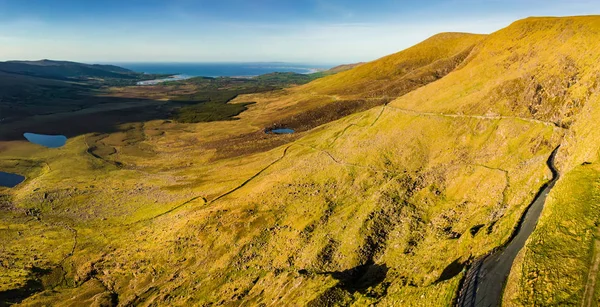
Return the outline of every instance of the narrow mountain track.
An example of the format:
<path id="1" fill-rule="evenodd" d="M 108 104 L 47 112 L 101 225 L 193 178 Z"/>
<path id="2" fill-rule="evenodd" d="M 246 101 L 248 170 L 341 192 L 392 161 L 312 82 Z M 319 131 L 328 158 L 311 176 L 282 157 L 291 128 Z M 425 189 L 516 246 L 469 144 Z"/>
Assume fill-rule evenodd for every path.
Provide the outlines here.
<path id="1" fill-rule="evenodd" d="M 115 162 L 110 161 L 100 156 L 93 153 L 92 150 L 92 146 L 88 143 L 87 138 L 88 135 L 86 133 L 83 138 L 84 143 L 86 146 L 86 154 L 87 154 L 93 158 L 103 162 L 104 163 L 108 164 L 119 167 L 118 166 Z"/>
<path id="2" fill-rule="evenodd" d="M 402 113 L 420 116 L 444 117 L 449 118 L 468 118 L 486 120 L 502 120 L 504 119 L 519 120 L 537 124 L 542 124 L 548 126 L 552 126 L 556 128 L 564 129 L 555 123 L 529 118 L 513 116 L 493 115 L 478 115 L 460 114 L 437 112 L 424 112 L 401 108 L 393 106 L 388 104 L 387 107 Z"/>
<path id="3" fill-rule="evenodd" d="M 452 118 L 470 118 L 486 120 L 500 120 L 505 119 L 520 120 L 528 122 L 550 126 L 560 129 L 566 129 L 553 122 L 544 121 L 531 118 L 514 116 L 494 115 L 478 115 L 462 114 L 454 113 L 432 112 L 426 112 L 402 108 L 391 105 L 391 102 L 384 104 L 382 111 L 388 108 L 401 112 L 414 115 L 421 116 L 443 117 Z M 320 96 L 332 98 L 334 100 L 340 99 L 340 97 L 336 95 L 315 95 Z M 363 99 L 370 100 L 380 100 L 385 99 L 390 97 L 372 97 Z"/>
<path id="4" fill-rule="evenodd" d="M 198 199 L 202 198 L 205 204 L 209 205 L 237 191 L 242 188 L 272 166 L 285 158 L 290 148 L 294 146 L 303 146 L 324 153 L 337 164 L 345 166 L 366 169 L 376 172 L 392 173 L 388 170 L 379 169 L 369 166 L 361 165 L 345 162 L 332 155 L 329 151 L 305 144 L 299 143 L 291 144 L 285 148 L 281 156 L 239 185 L 228 191 L 209 201 L 200 196 L 194 197 L 162 213 L 152 217 L 131 223 L 134 224 L 149 221 L 170 213 Z M 359 125 L 355 123 L 348 124 L 327 146 L 332 147 L 351 127 L 363 128 L 372 127 L 378 122 L 387 108 L 389 108 L 409 114 L 420 116 L 437 116 L 453 118 L 471 118 L 489 120 L 497 120 L 510 118 L 513 119 L 518 119 L 535 123 L 555 126 L 554 124 L 533 119 L 502 116 L 491 116 L 473 115 L 451 114 L 439 113 L 421 112 L 409 110 L 391 106 L 388 103 L 382 106 L 376 118 L 370 124 L 364 125 Z M 90 147 L 85 136 L 84 141 L 88 149 L 86 152 L 94 157 L 108 163 L 109 162 L 91 153 Z M 334 98 L 339 100 L 339 96 L 327 95 L 322 95 Z M 506 173 L 505 169 L 501 171 Z M 381 99 L 379 98 L 370 98 L 373 99 Z M 487 166 L 482 166 L 488 168 Z"/>
<path id="5" fill-rule="evenodd" d="M 242 188 L 250 182 L 259 176 L 268 169 L 285 158 L 288 153 L 289 149 L 295 144 L 293 144 L 288 146 L 284 149 L 282 156 L 277 159 L 262 169 L 254 175 L 245 181 L 241 184 L 229 191 L 215 198 L 208 203 L 209 205 L 233 193 Z"/>
<path id="6" fill-rule="evenodd" d="M 558 146 L 552 153 L 547 161 L 547 165 L 552 172 L 553 178 L 545 185 L 542 188 L 532 203 L 527 209 L 512 237 L 504 247 L 500 248 L 485 256 L 477 260 L 471 265 L 461 285 L 456 306 L 463 307 L 480 307 L 501 306 L 502 296 L 506 281 L 511 270 L 514 261 L 517 255 L 525 245 L 526 241 L 535 229 L 545 203 L 548 194 L 554 186 L 560 175 L 554 165 L 554 160 L 559 148 Z"/>
<path id="7" fill-rule="evenodd" d="M 354 127 L 362 128 L 373 127 L 378 121 L 382 116 L 387 106 L 387 104 L 386 104 L 382 106 L 381 110 L 373 122 L 369 125 L 359 125 L 355 123 L 352 123 L 348 125 L 328 144 L 329 148 L 330 147 L 342 136 L 346 133 L 349 128 Z M 360 117 L 358 121 L 362 120 L 365 116 L 364 115 Z"/>
<path id="8" fill-rule="evenodd" d="M 67 278 L 68 271 L 65 267 L 65 264 L 68 259 L 74 256 L 76 249 L 78 245 L 78 233 L 76 229 L 65 223 L 59 223 L 58 225 L 62 226 L 62 227 L 71 232 L 73 240 L 73 243 L 70 252 L 64 256 L 62 260 L 60 261 L 59 265 L 62 271 L 62 281 L 60 282 L 66 282 Z"/>
<path id="9" fill-rule="evenodd" d="M 207 203 L 207 199 L 202 196 L 196 196 L 192 198 L 187 200 L 176 206 L 166 211 L 151 217 L 144 219 L 139 220 L 125 225 L 125 226 L 129 226 L 142 223 L 145 222 L 151 221 L 160 217 L 166 215 L 175 211 L 186 205 L 195 201 L 199 199 L 202 199 L 205 205 Z"/>
<path id="10" fill-rule="evenodd" d="M 145 222 L 151 221 L 160 217 L 171 213 L 181 208 L 186 205 L 195 201 L 201 198 L 205 205 L 209 205 L 233 193 L 242 188 L 260 175 L 275 164 L 279 162 L 286 157 L 290 148 L 296 144 L 292 144 L 285 148 L 282 155 L 274 161 L 269 164 L 252 176 L 239 185 L 209 201 L 205 197 L 201 195 L 193 197 L 170 209 L 166 211 L 151 217 L 133 222 L 123 226 L 129 226 L 139 224 Z"/>

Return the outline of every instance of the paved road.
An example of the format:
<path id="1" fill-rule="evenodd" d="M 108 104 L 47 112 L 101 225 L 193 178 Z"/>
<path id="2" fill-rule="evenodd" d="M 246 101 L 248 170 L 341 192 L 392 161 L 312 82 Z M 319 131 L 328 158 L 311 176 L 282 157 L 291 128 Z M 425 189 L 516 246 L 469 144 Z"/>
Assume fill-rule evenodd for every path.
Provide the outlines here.
<path id="1" fill-rule="evenodd" d="M 535 228 L 548 194 L 555 184 L 560 175 L 554 165 L 554 161 L 558 148 L 556 148 L 552 153 L 547 163 L 553 174 L 553 178 L 536 198 L 527 211 L 524 218 L 513 239 L 509 242 L 507 246 L 488 256 L 475 262 L 470 268 L 463 283 L 457 304 L 457 306 L 464 307 L 480 307 L 501 306 L 503 290 L 515 258 Z"/>

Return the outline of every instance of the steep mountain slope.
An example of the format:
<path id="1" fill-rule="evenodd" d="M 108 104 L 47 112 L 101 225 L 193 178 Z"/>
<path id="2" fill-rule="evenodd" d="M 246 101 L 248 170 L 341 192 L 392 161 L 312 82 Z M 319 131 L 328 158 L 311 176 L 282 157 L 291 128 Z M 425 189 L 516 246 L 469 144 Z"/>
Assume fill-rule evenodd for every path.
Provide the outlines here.
<path id="1" fill-rule="evenodd" d="M 211 159 L 226 157 L 244 156 L 250 153 L 263 152 L 302 136 L 306 132 L 316 127 L 351 114 L 369 109 L 388 102 L 393 98 L 387 97 L 364 98 L 366 97 L 320 94 L 305 88 L 311 84 L 259 94 L 241 95 L 229 102 L 231 104 L 246 105 L 250 102 L 255 102 L 249 109 L 238 116 L 239 120 L 226 123 L 213 125 L 207 129 L 196 129 L 196 134 L 192 137 L 196 139 L 196 146 L 201 146 L 215 153 Z M 322 80 L 336 80 L 340 76 L 366 66 L 373 68 L 386 67 L 385 63 L 390 62 L 399 67 L 411 67 L 423 74 L 434 73 L 433 67 L 440 67 L 431 63 L 448 63 L 449 59 L 469 48 L 485 36 L 479 35 L 448 33 L 438 35 L 395 55 L 361 65 L 351 70 L 322 78 Z M 435 78 L 413 82 L 411 77 L 404 78 L 399 77 L 395 85 L 414 88 L 433 82 Z M 295 129 L 296 134 L 278 137 L 265 137 L 264 131 L 282 127 Z M 413 76 L 413 74 L 401 71 L 394 67 L 378 74 L 380 78 L 393 79 L 400 75 Z M 354 82 L 365 84 L 372 84 L 372 78 L 358 74 Z M 258 79 L 267 80 L 278 75 L 264 75 Z M 450 69 L 449 65 L 438 77 L 448 73 Z M 417 65 L 413 57 L 420 54 Z M 439 47 L 447 42 L 449 47 Z M 383 84 L 384 80 L 377 83 Z"/>
<path id="2" fill-rule="evenodd" d="M 240 97 L 239 103 L 243 100 L 256 101 L 264 105 L 273 106 L 267 114 L 265 124 L 271 126 L 285 126 L 304 131 L 336 119 L 386 103 L 397 97 L 442 78 L 461 64 L 476 44 L 486 36 L 462 33 L 443 33 L 434 36 L 413 47 L 392 55 L 367 63 L 362 64 L 352 69 L 319 79 L 306 85 L 289 89 L 276 93 L 262 94 Z"/>
<path id="3" fill-rule="evenodd" d="M 449 78 L 441 79 L 437 88 L 421 88 L 393 102 L 396 107 L 434 113 L 485 114 L 495 116 L 518 116 L 549 122 L 565 130 L 557 160 L 562 177 L 548 197 L 547 205 L 528 246 L 521 253 L 519 261 L 514 265 L 505 301 L 508 305 L 579 305 L 586 298 L 588 307 L 597 304 L 598 293 L 596 280 L 597 270 L 591 270 L 598 261 L 598 254 L 594 236 L 600 217 L 596 214 L 598 170 L 594 165 L 598 160 L 598 135 L 596 126 L 600 115 L 598 107 L 600 86 L 598 43 L 600 32 L 600 18 L 596 16 L 568 18 L 533 18 L 522 20 L 492 35 L 474 51 L 478 56 L 469 60 L 469 65 Z M 430 95 L 437 95 L 438 99 L 429 99 Z"/>
<path id="4" fill-rule="evenodd" d="M 595 17 L 583 17 L 576 19 L 526 19 L 496 33 L 475 49 L 478 56 L 467 60 L 471 69 L 463 69 L 452 78 L 440 80 L 439 87 L 444 88 L 444 93 L 436 93 L 440 98 L 436 100 L 429 99 L 436 89 L 430 88 L 415 91 L 402 98 L 397 104 L 419 110 L 461 112 L 467 114 L 510 114 L 552 122 L 562 127 L 568 127 L 573 118 L 588 100 L 593 90 L 597 88 L 596 81 L 597 75 L 594 70 L 598 57 L 597 53 L 592 51 L 595 45 L 592 41 L 597 33 L 594 27 Z M 581 27 L 580 34 L 577 27 Z"/>
<path id="5" fill-rule="evenodd" d="M 122 145 L 114 154 L 129 167 L 119 167 L 89 154 L 91 134 L 74 138 L 59 152 L 17 143 L 0 152 L 2 168 L 26 175 L 29 179 L 15 190 L 1 190 L 1 240 L 11 249 L 2 257 L 0 298 L 17 297 L 25 305 L 45 304 L 64 305 L 310 305 L 448 306 L 454 301 L 467 263 L 505 244 L 540 187 L 552 176 L 545 163 L 553 149 L 561 145 L 557 161 L 562 176 L 552 193 L 537 230 L 513 271 L 505 302 L 516 305 L 547 304 L 578 304 L 583 297 L 595 298 L 595 281 L 593 235 L 598 220 L 593 209 L 600 172 L 595 165 L 598 161 L 599 79 L 600 16 L 525 19 L 487 37 L 444 33 L 400 54 L 295 88 L 268 94 L 240 96 L 243 101 L 258 101 L 234 123 L 205 123 L 192 126 L 161 121 L 137 123 L 136 134 L 116 133 L 106 138 Z M 271 150 L 214 158 L 218 149 L 198 145 L 200 139 L 249 127 L 264 127 L 272 118 L 283 124 L 294 108 L 310 113 L 322 104 L 347 103 L 350 96 L 361 103 L 400 96 L 389 103 L 344 117 L 314 129 L 305 124 L 307 131 L 286 139 L 287 143 Z M 135 153 L 127 144 L 136 137 L 144 147 L 144 154 Z M 403 65 L 392 60 L 404 57 Z M 570 204 L 568 213 L 560 209 Z"/>
<path id="6" fill-rule="evenodd" d="M 360 66 L 354 69 L 317 81 L 297 90 L 333 95 L 356 96 L 364 98 L 381 97 L 389 97 L 394 98 L 404 94 L 422 85 L 427 84 L 443 77 L 459 65 L 469 54 L 474 46 L 486 36 L 463 33 L 443 33 L 434 36 L 415 46 L 400 52 Z"/>
<path id="7" fill-rule="evenodd" d="M 521 252 L 520 259 L 514 266 L 505 300 L 510 305 L 570 305 L 595 306 L 600 303 L 600 284 L 598 277 L 598 267 L 600 262 L 599 235 L 598 228 L 600 217 L 598 208 L 600 175 L 599 161 L 600 135 L 597 126 L 600 119 L 600 59 L 598 37 L 600 33 L 600 18 L 594 16 L 577 18 L 557 19 L 539 19 L 529 23 L 529 29 L 535 30 L 540 41 L 554 33 L 558 39 L 553 45 L 548 44 L 544 54 L 556 62 L 548 66 L 556 70 L 561 56 L 570 55 L 574 72 L 557 76 L 563 83 L 558 99 L 565 101 L 569 108 L 555 108 L 568 120 L 559 120 L 569 126 L 558 157 L 562 177 L 550 194 L 539 224 L 525 249 Z"/>

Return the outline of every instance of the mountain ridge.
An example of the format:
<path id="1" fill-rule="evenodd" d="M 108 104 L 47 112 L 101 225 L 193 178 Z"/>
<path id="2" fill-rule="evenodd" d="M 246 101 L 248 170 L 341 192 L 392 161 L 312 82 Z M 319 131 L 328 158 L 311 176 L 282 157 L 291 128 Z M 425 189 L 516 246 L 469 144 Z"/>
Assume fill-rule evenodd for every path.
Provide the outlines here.
<path id="1" fill-rule="evenodd" d="M 4 292 L 37 280 L 44 288 L 24 300 L 21 304 L 197 305 L 410 306 L 452 306 L 467 268 L 473 261 L 507 242 L 539 189 L 553 177 L 545 162 L 560 144 L 555 163 L 562 176 L 548 196 L 537 227 L 514 263 L 502 302 L 510 306 L 580 304 L 584 299 L 593 301 L 593 284 L 595 251 L 600 185 L 600 153 L 598 148 L 600 107 L 600 16 L 549 19 L 532 17 L 486 36 L 457 33 L 440 34 L 404 51 L 304 85 L 260 94 L 241 95 L 228 103 L 255 102 L 233 122 L 186 124 L 160 120 L 127 124 L 123 131 L 102 135 L 93 133 L 73 137 L 59 154 L 46 150 L 31 153 L 21 161 L 10 160 L 34 146 L 20 143 L 0 153 L 0 163 L 30 178 L 14 190 L 1 190 L 0 205 L 7 217 L 0 216 L 7 244 L 16 247 L 0 270 Z M 292 135 L 270 135 L 263 130 L 274 125 L 299 129 Z M 111 144 L 107 154 L 92 155 L 98 144 Z M 32 244 L 42 237 L 45 244 Z"/>

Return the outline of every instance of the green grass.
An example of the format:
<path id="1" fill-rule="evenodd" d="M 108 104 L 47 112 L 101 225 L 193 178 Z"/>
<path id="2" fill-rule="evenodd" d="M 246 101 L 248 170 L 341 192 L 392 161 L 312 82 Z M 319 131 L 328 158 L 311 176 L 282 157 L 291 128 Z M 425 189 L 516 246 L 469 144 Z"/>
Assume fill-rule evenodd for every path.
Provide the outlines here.
<path id="1" fill-rule="evenodd" d="M 66 278 L 24 301 L 24 305 L 108 303 L 115 295 L 121 305 L 316 305 L 328 303 L 344 305 L 450 306 L 462 278 L 462 271 L 442 277 L 447 268 L 485 254 L 506 242 L 523 212 L 550 174 L 545 163 L 551 151 L 565 140 L 557 162 L 564 175 L 552 193 L 539 225 L 524 256 L 522 275 L 514 274 L 508 287 L 516 296 L 511 302 L 527 304 L 578 304 L 591 256 L 591 240 L 597 218 L 595 205 L 598 175 L 594 165 L 580 166 L 582 161 L 597 161 L 598 93 L 581 91 L 595 77 L 598 63 L 584 54 L 593 53 L 594 32 L 571 29 L 594 29 L 598 17 L 549 21 L 545 19 L 525 21 L 486 37 L 461 34 L 442 34 L 406 51 L 302 86 L 260 93 L 255 83 L 234 79 L 193 79 L 188 82 L 143 88 L 152 95 L 176 99 L 193 123 L 158 120 L 121 124 L 110 134 L 72 137 L 64 148 L 53 150 L 18 141 L 0 143 L 0 167 L 25 175 L 29 179 L 15 189 L 1 189 L 0 194 L 11 209 L 0 214 L 0 241 L 9 253 L 1 253 L 3 292 L 35 279 L 33 266 L 48 270 L 60 268 Z M 581 82 L 564 89 L 559 81 L 573 69 L 557 56 L 555 36 L 562 37 L 560 50 L 582 54 L 574 64 Z M 264 134 L 263 129 L 275 124 L 295 124 L 306 129 L 287 137 Z M 103 152 L 109 159 L 88 154 L 88 143 L 104 143 Z M 386 100 L 371 104 L 378 94 L 400 95 L 409 92 L 383 107 Z M 536 114 L 530 113 L 529 95 L 544 102 Z M 568 117 L 574 119 L 569 131 L 555 126 Z M 70 255 L 74 237 L 70 227 L 78 233 L 74 254 Z M 545 86 L 545 94 L 536 94 L 537 82 Z M 532 52 L 529 40 L 543 45 Z M 572 101 L 586 98 L 584 109 Z M 533 278 L 540 271 L 548 278 Z M 470 229 L 484 225 L 475 235 Z M 511 83 L 518 91 L 506 92 Z M 240 120 L 221 121 L 236 115 Z M 15 156 L 27 161 L 15 164 Z M 354 279 L 348 272 L 361 272 Z M 251 106 L 240 102 L 257 101 Z M 541 63 L 552 67 L 539 69 Z"/>
<path id="2" fill-rule="evenodd" d="M 594 241 L 599 239 L 597 233 L 600 220 L 600 209 L 599 205 L 600 197 L 600 171 L 595 165 L 579 166 L 563 176 L 549 195 L 542 217 L 526 248 L 522 252 L 521 260 L 515 266 L 511 278 L 513 285 L 505 299 L 507 304 L 518 306 L 547 305 L 578 305 L 582 302 L 585 288 L 588 278 L 588 272 L 592 266 Z M 598 304 L 598 296 L 595 294 L 592 306 Z"/>

